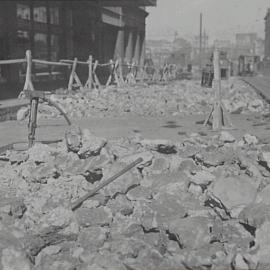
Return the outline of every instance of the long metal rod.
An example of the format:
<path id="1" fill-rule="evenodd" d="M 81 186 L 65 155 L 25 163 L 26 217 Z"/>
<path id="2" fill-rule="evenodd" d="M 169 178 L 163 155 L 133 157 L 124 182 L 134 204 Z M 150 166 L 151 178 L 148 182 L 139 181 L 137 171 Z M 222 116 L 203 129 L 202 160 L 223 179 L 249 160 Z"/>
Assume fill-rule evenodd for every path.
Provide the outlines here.
<path id="1" fill-rule="evenodd" d="M 94 189 L 90 191 L 85 195 L 72 204 L 72 208 L 71 208 L 73 211 L 77 209 L 81 204 L 89 198 L 96 194 L 97 192 L 124 174 L 134 167 L 138 164 L 142 162 L 144 160 L 141 158 L 139 158 L 137 159 L 122 170 L 102 183 Z"/>

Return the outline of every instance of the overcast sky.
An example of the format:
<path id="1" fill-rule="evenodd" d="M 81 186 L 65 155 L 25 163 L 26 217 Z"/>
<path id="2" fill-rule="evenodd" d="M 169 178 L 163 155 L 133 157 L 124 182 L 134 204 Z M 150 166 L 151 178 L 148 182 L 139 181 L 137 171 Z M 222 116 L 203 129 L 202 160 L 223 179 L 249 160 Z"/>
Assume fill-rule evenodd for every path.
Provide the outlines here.
<path id="1" fill-rule="evenodd" d="M 270 9 L 270 0 L 157 0 L 157 7 L 152 8 L 148 8 L 149 16 L 147 20 L 147 33 L 148 39 L 156 39 L 163 38 L 172 39 L 176 30 L 180 35 L 190 39 L 199 33 L 199 15 L 202 11 L 204 18 L 204 28 L 212 40 L 217 39 L 229 39 L 234 40 L 235 33 L 240 32 L 257 32 L 259 36 L 264 38 L 264 18 L 269 7 Z"/>

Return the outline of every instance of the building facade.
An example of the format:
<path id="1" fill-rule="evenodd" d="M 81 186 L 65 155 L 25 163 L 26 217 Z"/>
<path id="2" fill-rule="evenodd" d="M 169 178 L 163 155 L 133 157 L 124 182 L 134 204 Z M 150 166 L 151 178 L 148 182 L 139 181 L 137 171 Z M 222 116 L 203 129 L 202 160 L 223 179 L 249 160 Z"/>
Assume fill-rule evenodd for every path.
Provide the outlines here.
<path id="1" fill-rule="evenodd" d="M 9 59 L 24 58 L 26 50 L 30 49 L 34 58 L 55 61 L 62 59 L 72 59 L 76 57 L 82 61 L 86 61 L 90 55 L 101 62 L 107 62 L 111 59 L 121 58 L 128 62 L 133 61 L 139 64 L 143 61 L 145 42 L 145 21 L 148 14 L 145 10 L 145 6 L 156 5 L 156 0 L 100 0 L 44 1 L 30 0 L 28 1 L 0 1 L 0 59 Z M 21 87 L 25 77 L 25 65 L 12 65 L 0 66 L 0 99 L 14 97 L 21 91 Z M 46 86 L 50 88 L 65 79 L 66 68 L 42 66 L 35 64 L 33 68 L 35 85 L 40 85 L 46 80 Z M 84 75 L 88 71 L 78 70 Z"/>

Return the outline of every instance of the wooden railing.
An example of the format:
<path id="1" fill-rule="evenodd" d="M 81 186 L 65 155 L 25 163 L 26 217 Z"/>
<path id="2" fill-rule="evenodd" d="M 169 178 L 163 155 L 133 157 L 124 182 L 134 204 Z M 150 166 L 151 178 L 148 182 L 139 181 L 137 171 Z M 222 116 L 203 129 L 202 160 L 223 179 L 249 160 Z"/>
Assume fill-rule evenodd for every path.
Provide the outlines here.
<path id="1" fill-rule="evenodd" d="M 97 74 L 97 68 L 105 68 L 109 69 L 109 74 L 105 86 L 115 84 L 119 87 L 134 84 L 139 81 L 142 82 L 166 81 L 171 78 L 175 77 L 176 67 L 172 69 L 172 65 L 165 65 L 159 69 L 152 66 L 142 65 L 138 65 L 134 62 L 130 63 L 123 63 L 122 59 L 112 60 L 106 63 L 101 63 L 97 60 L 93 60 L 93 57 L 90 55 L 87 61 L 78 61 L 77 57 L 72 60 L 68 59 L 62 59 L 58 62 L 35 59 L 32 58 L 31 50 L 27 50 L 25 59 L 20 59 L 0 60 L 0 65 L 5 65 L 27 63 L 26 68 L 25 81 L 23 90 L 34 90 L 32 79 L 33 76 L 32 69 L 33 64 L 36 64 L 50 66 L 58 66 L 70 68 L 70 74 L 67 88 L 71 91 L 74 87 L 87 89 L 100 88 L 101 84 Z M 80 79 L 76 71 L 78 65 L 83 65 L 88 67 L 88 77 L 84 85 Z M 126 72 L 122 72 L 124 68 Z"/>

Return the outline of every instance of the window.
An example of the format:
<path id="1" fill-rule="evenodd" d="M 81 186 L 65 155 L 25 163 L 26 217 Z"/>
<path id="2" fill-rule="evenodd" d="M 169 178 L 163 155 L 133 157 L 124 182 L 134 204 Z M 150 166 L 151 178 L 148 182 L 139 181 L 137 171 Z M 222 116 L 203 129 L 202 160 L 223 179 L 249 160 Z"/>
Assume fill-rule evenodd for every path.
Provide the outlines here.
<path id="1" fill-rule="evenodd" d="M 40 59 L 47 60 L 48 56 L 48 49 L 47 38 L 47 34 L 41 33 L 35 33 L 34 38 L 35 55 L 34 57 L 38 59 Z M 37 80 L 41 80 L 44 76 L 42 75 L 47 75 L 49 74 L 49 70 L 48 66 L 39 64 L 35 64 L 34 67 L 35 75 L 39 77 L 36 77 Z"/>
<path id="2" fill-rule="evenodd" d="M 24 31 L 18 30 L 17 33 L 17 46 L 19 50 L 19 54 L 18 56 L 23 58 L 25 55 L 25 51 L 29 49 L 30 49 L 30 40 L 29 33 L 28 31 Z"/>
<path id="3" fill-rule="evenodd" d="M 66 16 L 67 21 L 67 25 L 69 26 L 73 26 L 73 14 L 71 9 L 68 9 L 67 12 L 67 16 L 66 14 L 67 18 Z"/>
<path id="4" fill-rule="evenodd" d="M 30 20 L 30 7 L 26 4 L 17 4 L 17 18 L 21 19 Z"/>
<path id="5" fill-rule="evenodd" d="M 18 30 L 17 33 L 17 43 L 18 57 L 20 58 L 24 58 L 25 56 L 26 50 L 30 49 L 30 38 L 29 33 L 28 31 L 24 31 Z M 26 64 L 24 63 L 20 65 L 19 66 L 19 78 L 20 82 L 23 82 L 25 79 L 26 68 Z"/>
<path id="6" fill-rule="evenodd" d="M 59 25 L 60 22 L 59 17 L 59 7 L 50 7 L 50 23 L 55 25 Z"/>
<path id="7" fill-rule="evenodd" d="M 5 73 L 4 70 L 3 66 L 1 64 L 0 67 L 0 83 L 4 83 L 8 80 L 5 78 L 5 74 L 3 73 Z"/>
<path id="8" fill-rule="evenodd" d="M 47 40 L 47 34 L 41 33 L 35 33 L 34 37 L 35 49 L 35 57 L 39 58 L 37 59 L 42 59 L 46 60 L 47 58 L 48 49 Z"/>
<path id="9" fill-rule="evenodd" d="M 51 37 L 51 60 L 53 61 L 57 61 L 59 57 L 59 36 L 54 34 L 52 34 Z"/>
<path id="10" fill-rule="evenodd" d="M 47 23 L 47 8 L 44 6 L 35 6 L 33 10 L 34 16 L 34 21 L 42 23 Z"/>

